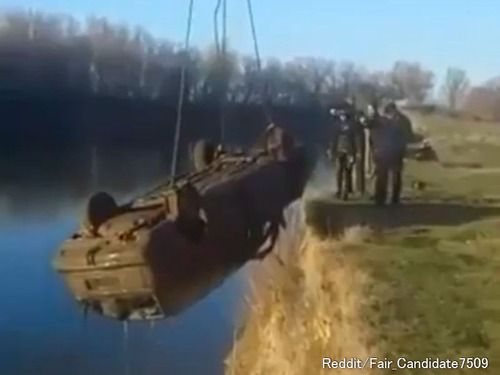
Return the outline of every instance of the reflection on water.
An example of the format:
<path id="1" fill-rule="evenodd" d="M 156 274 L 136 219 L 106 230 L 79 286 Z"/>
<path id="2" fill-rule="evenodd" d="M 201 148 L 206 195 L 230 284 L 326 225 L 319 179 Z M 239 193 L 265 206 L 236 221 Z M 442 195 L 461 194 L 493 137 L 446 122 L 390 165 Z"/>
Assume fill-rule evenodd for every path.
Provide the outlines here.
<path id="1" fill-rule="evenodd" d="M 107 190 L 119 199 L 124 199 L 152 186 L 168 170 L 167 159 L 159 152 L 138 152 L 94 149 L 67 155 L 52 155 L 44 153 L 2 156 L 0 160 L 0 324 L 0 373 L 8 375 L 127 374 L 222 374 L 222 359 L 231 345 L 237 311 L 241 306 L 245 284 L 242 270 L 223 283 L 221 287 L 177 317 L 155 323 L 154 327 L 147 323 L 133 323 L 128 326 L 128 341 L 124 343 L 124 328 L 122 323 L 91 314 L 85 319 L 64 285 L 62 278 L 51 269 L 50 261 L 59 245 L 77 226 L 83 206 L 90 192 L 98 190 Z"/>

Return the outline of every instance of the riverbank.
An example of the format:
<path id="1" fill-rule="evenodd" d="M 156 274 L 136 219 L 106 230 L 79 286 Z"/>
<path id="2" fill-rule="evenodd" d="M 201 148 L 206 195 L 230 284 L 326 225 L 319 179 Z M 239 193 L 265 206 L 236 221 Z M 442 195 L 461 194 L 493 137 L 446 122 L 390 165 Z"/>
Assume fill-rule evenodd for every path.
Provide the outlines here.
<path id="1" fill-rule="evenodd" d="M 423 361 L 426 357 L 455 360 L 462 358 L 488 358 L 488 368 L 484 370 L 458 369 L 446 370 L 400 369 L 399 373 L 473 373 L 496 374 L 500 368 L 500 243 L 499 175 L 496 168 L 500 128 L 487 124 L 451 124 L 449 120 L 433 116 L 422 116 L 414 118 L 433 140 L 438 153 L 448 161 L 477 158 L 484 172 L 478 175 L 477 168 L 451 167 L 435 162 L 423 163 L 409 162 L 406 170 L 405 205 L 395 208 L 377 209 L 367 202 L 338 203 L 329 198 L 328 186 L 324 195 L 315 197 L 306 204 L 308 231 L 300 251 L 279 263 L 269 258 L 266 270 L 273 280 L 264 286 L 257 283 L 253 289 L 251 305 L 235 344 L 228 356 L 226 374 L 282 374 L 293 375 L 330 373 L 335 370 L 321 368 L 323 356 L 333 359 L 379 357 L 395 361 L 399 358 Z M 422 181 L 425 188 L 417 190 L 413 188 L 413 181 Z M 363 373 L 368 371 L 345 369 L 335 373 Z M 391 369 L 373 370 L 368 373 L 390 373 Z M 481 139 L 478 134 L 488 134 Z"/>
<path id="2" fill-rule="evenodd" d="M 363 228 L 353 228 L 339 241 L 321 240 L 311 232 L 307 233 L 300 251 L 287 259 L 284 263 L 267 264 L 266 278 L 268 282 L 264 285 L 258 283 L 253 289 L 252 307 L 243 330 L 229 358 L 227 369 L 227 374 L 298 374 L 319 373 L 323 357 L 341 358 L 362 357 L 379 353 L 374 344 L 375 332 L 367 323 L 364 315 L 366 300 L 362 298 L 369 285 L 373 282 L 368 274 L 359 267 L 353 253 L 350 249 L 359 244 L 366 232 Z"/>

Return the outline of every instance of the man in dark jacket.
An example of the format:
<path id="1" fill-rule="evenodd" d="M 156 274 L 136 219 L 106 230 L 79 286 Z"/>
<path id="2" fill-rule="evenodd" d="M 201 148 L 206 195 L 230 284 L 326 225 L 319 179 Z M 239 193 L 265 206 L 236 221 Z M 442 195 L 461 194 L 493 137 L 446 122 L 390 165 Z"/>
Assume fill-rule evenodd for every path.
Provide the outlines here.
<path id="1" fill-rule="evenodd" d="M 348 195 L 353 192 L 352 181 L 352 177 L 353 167 L 356 160 L 357 149 L 355 124 L 352 112 L 347 109 L 342 109 L 338 110 L 332 109 L 330 113 L 334 116 L 333 123 L 333 138 L 330 147 L 330 157 L 334 160 L 336 169 L 336 175 L 337 189 L 336 196 L 344 200 L 348 200 Z"/>
<path id="2" fill-rule="evenodd" d="M 392 191 L 391 204 L 399 204 L 400 198 L 402 186 L 402 175 L 405 155 L 408 143 L 412 142 L 413 138 L 413 133 L 410 120 L 403 114 L 399 111 L 394 103 L 389 103 L 384 110 L 384 116 L 377 121 L 377 124 L 371 131 L 373 146 L 373 154 L 375 165 L 375 203 L 383 206 L 386 202 L 388 186 L 388 180 L 391 176 L 392 184 Z"/>

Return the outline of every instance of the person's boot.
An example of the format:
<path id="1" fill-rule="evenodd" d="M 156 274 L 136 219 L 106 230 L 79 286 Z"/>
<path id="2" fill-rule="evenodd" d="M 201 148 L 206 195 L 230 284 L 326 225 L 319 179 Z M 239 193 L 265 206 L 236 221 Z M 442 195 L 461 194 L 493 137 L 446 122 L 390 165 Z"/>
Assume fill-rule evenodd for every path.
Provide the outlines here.
<path id="1" fill-rule="evenodd" d="M 396 196 L 393 196 L 391 200 L 391 204 L 394 205 L 398 205 L 402 202 L 400 202 L 400 197 Z"/>

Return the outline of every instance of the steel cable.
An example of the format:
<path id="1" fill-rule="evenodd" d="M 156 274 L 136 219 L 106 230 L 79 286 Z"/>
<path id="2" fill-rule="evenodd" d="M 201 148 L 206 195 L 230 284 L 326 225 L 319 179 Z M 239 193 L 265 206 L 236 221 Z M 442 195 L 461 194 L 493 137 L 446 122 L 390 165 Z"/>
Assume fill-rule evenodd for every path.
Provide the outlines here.
<path id="1" fill-rule="evenodd" d="M 181 61 L 182 66 L 181 71 L 179 94 L 177 109 L 176 123 L 175 130 L 173 153 L 171 167 L 171 179 L 175 180 L 175 176 L 177 172 L 177 164 L 179 149 L 180 135 L 182 119 L 182 114 L 184 99 L 185 91 L 186 69 L 187 61 Z M 191 30 L 193 8 L 194 0 L 190 0 L 188 12 L 187 27 L 184 46 L 184 50 L 185 58 L 189 61 L 189 46 Z"/>
<path id="2" fill-rule="evenodd" d="M 255 55 L 257 66 L 258 73 L 262 73 L 262 62 L 261 58 L 259 45 L 255 23 L 252 2 L 252 0 L 247 0 L 247 4 L 252 35 Z M 263 90 L 263 104 L 264 114 L 268 123 L 272 123 L 272 118 L 270 109 L 268 106 L 268 86 L 266 81 Z"/>

